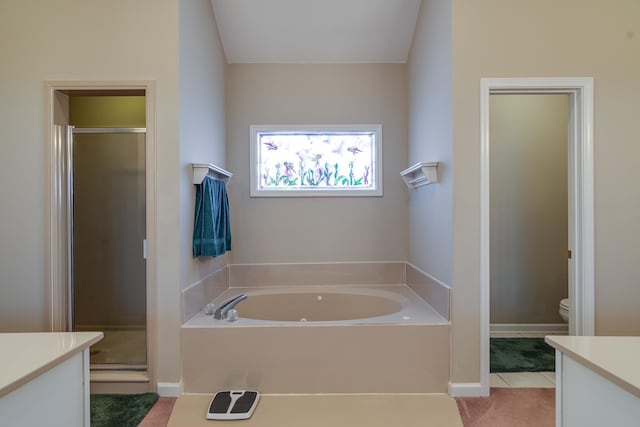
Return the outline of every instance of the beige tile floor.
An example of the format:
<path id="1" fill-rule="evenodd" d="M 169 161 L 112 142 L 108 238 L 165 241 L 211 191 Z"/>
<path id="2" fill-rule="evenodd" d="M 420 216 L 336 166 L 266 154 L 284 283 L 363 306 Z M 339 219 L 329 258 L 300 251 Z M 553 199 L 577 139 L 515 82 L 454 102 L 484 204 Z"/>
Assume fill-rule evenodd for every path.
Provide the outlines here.
<path id="1" fill-rule="evenodd" d="M 103 330 L 104 338 L 92 346 L 90 350 L 90 363 L 95 364 L 146 364 L 146 337 L 145 330 L 141 329 L 134 329 L 132 330 Z"/>
<path id="2" fill-rule="evenodd" d="M 530 387 L 551 388 L 555 388 L 555 372 L 519 372 L 515 373 L 490 373 L 490 387 L 511 387 L 515 388 Z"/>
<path id="3" fill-rule="evenodd" d="M 216 421 L 216 426 L 255 427 L 386 427 L 392 426 L 413 427 L 462 427 L 463 425 L 454 399 L 444 394 L 404 395 L 371 394 L 373 395 L 262 395 L 252 418 L 248 420 L 224 421 Z M 210 427 L 212 423 L 204 418 L 212 395 L 189 394 L 178 397 L 167 427 L 201 426 Z"/>

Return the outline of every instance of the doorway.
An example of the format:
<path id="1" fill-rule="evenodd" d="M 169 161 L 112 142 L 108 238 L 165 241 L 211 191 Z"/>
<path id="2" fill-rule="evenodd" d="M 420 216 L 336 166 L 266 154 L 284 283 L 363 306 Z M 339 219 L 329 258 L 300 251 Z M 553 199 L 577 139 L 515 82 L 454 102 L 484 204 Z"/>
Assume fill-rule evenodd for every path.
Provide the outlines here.
<path id="1" fill-rule="evenodd" d="M 155 84 L 151 81 L 111 82 L 47 82 L 47 148 L 49 169 L 47 238 L 49 261 L 48 311 L 49 329 L 53 331 L 101 330 L 106 337 L 91 349 L 91 392 L 136 392 L 155 391 L 156 385 L 155 232 Z"/>
<path id="2" fill-rule="evenodd" d="M 490 243 L 490 317 L 492 337 L 530 336 L 567 332 L 567 326 L 558 313 L 560 301 L 568 297 L 567 257 L 568 239 L 568 158 L 569 94 L 490 94 L 490 101 Z"/>
<path id="3" fill-rule="evenodd" d="M 572 255 L 568 262 L 567 276 L 568 280 L 568 293 L 571 308 L 569 316 L 570 335 L 593 335 L 594 329 L 593 302 L 594 298 L 593 243 L 594 239 L 593 220 L 593 154 L 592 141 L 593 81 L 589 78 L 505 78 L 505 79 L 481 79 L 481 181 L 481 295 L 480 328 L 481 350 L 480 395 L 489 395 L 489 354 L 491 283 L 491 195 L 490 162 L 491 158 L 490 141 L 490 96 L 497 94 L 563 94 L 569 96 L 569 130 L 567 187 L 568 191 L 568 249 Z M 544 173 L 545 164 L 539 164 L 539 173 Z"/>
<path id="4" fill-rule="evenodd" d="M 489 103 L 490 169 L 490 379 L 492 385 L 505 387 L 526 385 L 552 388 L 555 357 L 553 349 L 544 342 L 544 335 L 567 335 L 568 327 L 559 313 L 560 302 L 568 297 L 568 176 L 569 95 L 565 94 L 491 94 Z"/>

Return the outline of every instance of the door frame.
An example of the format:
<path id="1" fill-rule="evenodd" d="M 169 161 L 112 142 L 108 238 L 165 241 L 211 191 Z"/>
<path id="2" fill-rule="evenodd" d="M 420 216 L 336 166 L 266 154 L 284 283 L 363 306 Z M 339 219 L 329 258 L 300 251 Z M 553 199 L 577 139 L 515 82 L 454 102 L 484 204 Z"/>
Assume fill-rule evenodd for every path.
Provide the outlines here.
<path id="1" fill-rule="evenodd" d="M 65 94 L 73 91 L 94 95 L 105 95 L 144 92 L 146 107 L 146 129 L 145 152 L 146 182 L 146 299 L 147 374 L 149 379 L 149 391 L 154 391 L 157 383 L 157 331 L 156 305 L 157 297 L 157 281 L 156 266 L 157 262 L 156 191 L 156 82 L 152 80 L 112 81 L 45 81 L 45 152 L 47 156 L 45 173 L 46 205 L 47 209 L 44 239 L 47 253 L 46 285 L 47 289 L 47 321 L 49 331 L 68 331 L 70 262 L 69 247 L 66 240 L 70 233 L 69 209 L 68 202 L 63 196 L 69 189 L 63 178 L 67 165 L 62 165 L 61 159 L 65 156 L 60 147 L 55 144 L 55 124 L 68 124 L 60 122 L 60 110 L 66 107 L 59 104 L 58 94 Z"/>
<path id="2" fill-rule="evenodd" d="M 563 77 L 559 78 L 482 78 L 480 82 L 480 107 L 481 153 L 480 194 L 481 200 L 480 229 L 480 271 L 481 275 L 480 312 L 480 383 L 483 395 L 489 395 L 490 346 L 490 173 L 489 100 L 491 94 L 544 94 L 555 93 L 570 95 L 568 188 L 569 200 L 569 248 L 572 252 L 572 257 L 569 261 L 569 296 L 571 303 L 569 326 L 571 335 L 595 335 L 594 234 L 594 185 L 593 150 L 593 77 Z"/>

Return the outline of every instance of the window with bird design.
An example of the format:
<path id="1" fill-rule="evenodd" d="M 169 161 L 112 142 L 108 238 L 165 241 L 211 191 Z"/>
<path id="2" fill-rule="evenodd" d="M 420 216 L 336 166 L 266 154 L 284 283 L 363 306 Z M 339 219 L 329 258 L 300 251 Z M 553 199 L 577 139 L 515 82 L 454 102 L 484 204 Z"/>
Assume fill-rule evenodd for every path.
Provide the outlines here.
<path id="1" fill-rule="evenodd" d="M 381 125 L 368 125 L 348 126 L 251 126 L 252 144 L 252 196 L 297 196 L 302 195 L 331 196 L 377 196 L 382 195 L 380 159 L 381 149 Z"/>

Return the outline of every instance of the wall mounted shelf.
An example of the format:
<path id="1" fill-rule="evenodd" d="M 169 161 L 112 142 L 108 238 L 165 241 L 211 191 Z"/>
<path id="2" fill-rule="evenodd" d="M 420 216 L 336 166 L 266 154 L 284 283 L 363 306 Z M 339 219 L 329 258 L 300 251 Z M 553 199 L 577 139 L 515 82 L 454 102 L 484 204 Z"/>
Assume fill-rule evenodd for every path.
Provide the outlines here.
<path id="1" fill-rule="evenodd" d="M 421 162 L 414 165 L 400 172 L 401 176 L 408 188 L 414 188 L 433 183 L 438 182 L 438 162 L 431 162 L 427 163 Z"/>
<path id="2" fill-rule="evenodd" d="M 210 163 L 192 163 L 193 173 L 193 184 L 201 184 L 206 176 L 209 176 L 213 178 L 224 182 L 228 184 L 230 180 L 233 175 L 232 173 L 222 168 Z"/>

